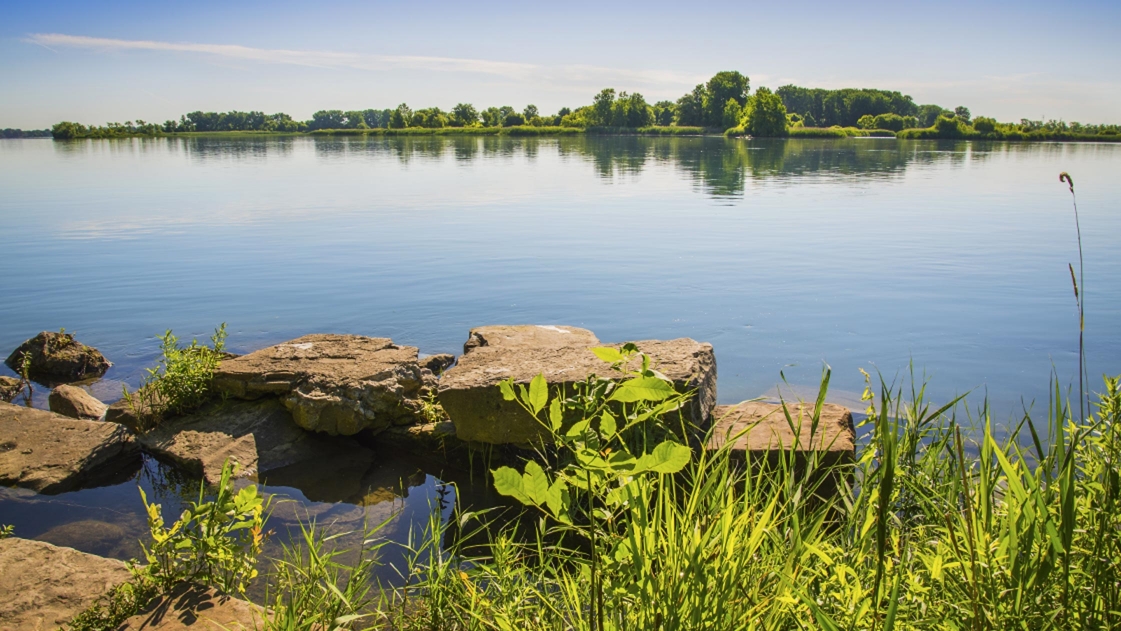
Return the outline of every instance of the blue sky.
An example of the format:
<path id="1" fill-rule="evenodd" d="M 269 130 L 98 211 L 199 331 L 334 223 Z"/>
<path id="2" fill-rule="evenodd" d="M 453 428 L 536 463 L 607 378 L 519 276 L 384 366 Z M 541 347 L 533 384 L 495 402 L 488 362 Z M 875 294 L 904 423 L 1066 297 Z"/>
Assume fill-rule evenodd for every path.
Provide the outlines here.
<path id="1" fill-rule="evenodd" d="M 436 106 L 446 109 L 463 100 L 479 106 L 536 104 L 544 112 L 586 104 L 603 86 L 644 93 L 648 101 L 676 98 L 717 71 L 734 68 L 750 76 L 752 86 L 871 87 L 902 90 L 920 103 L 969 106 L 973 113 L 1008 120 L 1049 118 L 1121 124 L 1121 39 L 1116 34 L 1121 2 L 944 2 L 660 3 L 554 2 L 549 4 L 405 2 L 78 2 L 24 2 L 5 8 L 0 28 L 0 127 L 42 128 L 61 120 L 97 123 L 135 119 L 161 121 L 192 110 L 261 110 L 308 118 L 317 109 L 386 108 L 405 101 L 414 108 Z"/>

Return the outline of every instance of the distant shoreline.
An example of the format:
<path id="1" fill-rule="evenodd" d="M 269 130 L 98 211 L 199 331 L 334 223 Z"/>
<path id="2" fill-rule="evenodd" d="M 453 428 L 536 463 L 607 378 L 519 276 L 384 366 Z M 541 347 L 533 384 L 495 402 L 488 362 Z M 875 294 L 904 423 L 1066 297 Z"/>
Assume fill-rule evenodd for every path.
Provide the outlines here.
<path id="1" fill-rule="evenodd" d="M 378 136 L 387 137 L 412 136 L 500 136 L 517 137 L 594 136 L 639 136 L 658 137 L 673 136 L 696 137 L 739 136 L 713 128 L 674 126 L 655 126 L 639 128 L 612 128 L 594 127 L 588 128 L 545 126 L 513 126 L 509 127 L 468 127 L 416 128 L 327 129 L 308 131 L 254 131 L 244 130 L 222 131 L 139 133 L 122 133 L 109 136 L 94 134 L 72 138 L 55 138 L 54 140 L 121 139 L 143 138 L 270 137 L 332 137 L 337 136 L 360 137 Z M 921 133 L 906 133 L 920 130 L 909 130 L 899 133 L 888 130 L 869 130 L 837 127 L 825 128 L 793 127 L 785 138 L 801 139 L 888 138 L 906 140 L 955 140 L 1023 142 L 1077 142 L 1114 143 L 1121 142 L 1121 135 L 1083 134 L 1056 132 L 1024 132 L 1013 136 L 975 133 L 956 137 L 939 137 L 929 133 L 933 130 L 922 129 Z"/>

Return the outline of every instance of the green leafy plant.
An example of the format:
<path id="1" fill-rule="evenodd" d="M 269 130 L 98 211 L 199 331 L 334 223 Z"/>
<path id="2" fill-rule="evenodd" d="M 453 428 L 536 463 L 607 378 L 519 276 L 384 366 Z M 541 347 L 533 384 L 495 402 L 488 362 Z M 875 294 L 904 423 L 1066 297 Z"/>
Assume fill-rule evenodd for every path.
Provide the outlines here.
<path id="1" fill-rule="evenodd" d="M 0 539 L 7 538 L 13 536 L 14 532 L 14 525 L 8 524 L 0 525 Z"/>
<path id="2" fill-rule="evenodd" d="M 151 537 L 151 543 L 143 548 L 149 574 L 164 590 L 186 580 L 197 581 L 226 593 L 244 595 L 250 581 L 257 576 L 256 561 L 267 536 L 264 527 L 268 503 L 258 492 L 256 485 L 248 485 L 235 492 L 233 482 L 236 465 L 227 460 L 223 468 L 214 499 L 207 500 L 205 483 L 201 483 L 197 501 L 190 503 L 178 520 L 166 526 L 160 504 L 149 503 L 143 489 L 139 491 L 146 510 Z"/>
<path id="3" fill-rule="evenodd" d="M 646 501 L 665 475 L 677 473 L 689 463 L 692 453 L 682 436 L 675 436 L 664 419 L 681 408 L 690 395 L 676 391 L 671 381 L 651 367 L 649 358 L 630 343 L 619 349 L 604 347 L 591 350 L 611 366 L 611 372 L 623 375 L 621 380 L 589 376 L 567 399 L 560 390 L 550 399 L 545 377 L 538 375 L 527 386 L 509 379 L 499 384 L 505 401 L 515 401 L 547 430 L 553 442 L 569 455 L 564 463 L 547 471 L 534 461 L 527 462 L 522 473 L 508 466 L 493 471 L 495 491 L 541 510 L 568 531 L 585 538 L 593 550 L 588 568 L 595 605 L 589 610 L 590 628 L 603 628 L 605 592 L 611 590 L 610 567 L 601 567 L 601 559 L 624 560 L 633 554 L 632 506 Z M 630 368 L 638 360 L 641 368 Z"/>
<path id="4" fill-rule="evenodd" d="M 135 566 L 129 566 L 133 573 L 133 578 L 114 587 L 104 596 L 71 619 L 64 627 L 67 631 L 111 631 L 117 629 L 124 621 L 138 613 L 159 595 L 160 590 L 158 586 L 144 570 Z"/>
<path id="5" fill-rule="evenodd" d="M 211 335 L 211 346 L 202 345 L 193 339 L 189 345 L 183 346 L 169 328 L 161 337 L 161 358 L 156 367 L 148 369 L 145 377 L 136 392 L 130 393 L 124 388 L 124 397 L 137 421 L 137 431 L 142 433 L 156 427 L 166 415 L 183 413 L 198 407 L 210 397 L 212 378 L 224 353 L 224 343 L 227 336 L 225 322 Z"/>

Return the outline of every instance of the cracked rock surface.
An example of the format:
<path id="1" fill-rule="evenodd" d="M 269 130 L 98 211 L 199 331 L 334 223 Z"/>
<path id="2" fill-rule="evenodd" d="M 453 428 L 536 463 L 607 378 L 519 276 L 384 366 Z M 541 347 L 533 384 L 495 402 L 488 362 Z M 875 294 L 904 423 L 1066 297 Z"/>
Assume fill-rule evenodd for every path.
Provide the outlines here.
<path id="1" fill-rule="evenodd" d="M 278 396 L 299 426 L 305 429 L 335 435 L 352 435 L 364 430 L 377 433 L 395 425 L 408 425 L 422 420 L 423 398 L 436 383 L 436 376 L 418 361 L 417 347 L 395 345 L 389 338 L 375 338 L 353 335 L 316 334 L 305 336 L 221 363 L 214 377 L 215 390 L 226 395 L 243 399 L 254 399 L 269 395 Z"/>

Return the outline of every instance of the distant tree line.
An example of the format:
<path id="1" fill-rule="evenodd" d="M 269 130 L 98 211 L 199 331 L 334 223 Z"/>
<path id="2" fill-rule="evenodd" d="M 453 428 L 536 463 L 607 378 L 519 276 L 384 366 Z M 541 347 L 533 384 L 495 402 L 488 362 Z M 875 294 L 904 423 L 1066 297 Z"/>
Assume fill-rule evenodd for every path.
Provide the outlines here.
<path id="1" fill-rule="evenodd" d="M 0 138 L 32 138 L 51 137 L 51 129 L 35 130 L 27 130 L 8 128 L 0 129 Z"/>
<path id="2" fill-rule="evenodd" d="M 944 133 L 951 133 L 943 120 L 952 120 L 979 133 L 997 133 L 997 129 L 1041 132 L 1052 128 L 1074 134 L 1115 134 L 1117 126 L 1055 122 L 992 123 L 993 132 L 979 132 L 991 119 L 972 121 L 970 110 L 962 105 L 952 110 L 933 104 L 917 105 L 911 96 L 895 91 L 850 88 L 833 90 L 784 85 L 773 92 L 762 86 L 752 93 L 749 78 L 737 71 L 722 71 L 674 101 L 647 102 L 642 93 L 603 89 L 594 96 L 590 104 L 574 109 L 562 108 L 554 114 L 544 114 L 532 103 L 519 111 L 510 105 L 479 110 L 470 103 L 459 103 L 447 111 L 434 107 L 413 110 L 405 102 L 392 109 L 319 110 L 308 121 L 299 121 L 284 113 L 266 114 L 260 111 L 192 112 L 160 124 L 140 120 L 89 127 L 74 122 L 58 122 L 50 132 L 55 138 L 101 138 L 193 132 L 309 132 L 325 130 L 484 128 L 535 128 L 554 127 L 618 131 L 673 127 L 716 131 L 760 137 L 786 136 L 791 128 L 808 128 L 798 135 L 811 136 L 814 128 L 862 130 L 890 135 L 908 130 L 941 127 Z"/>

